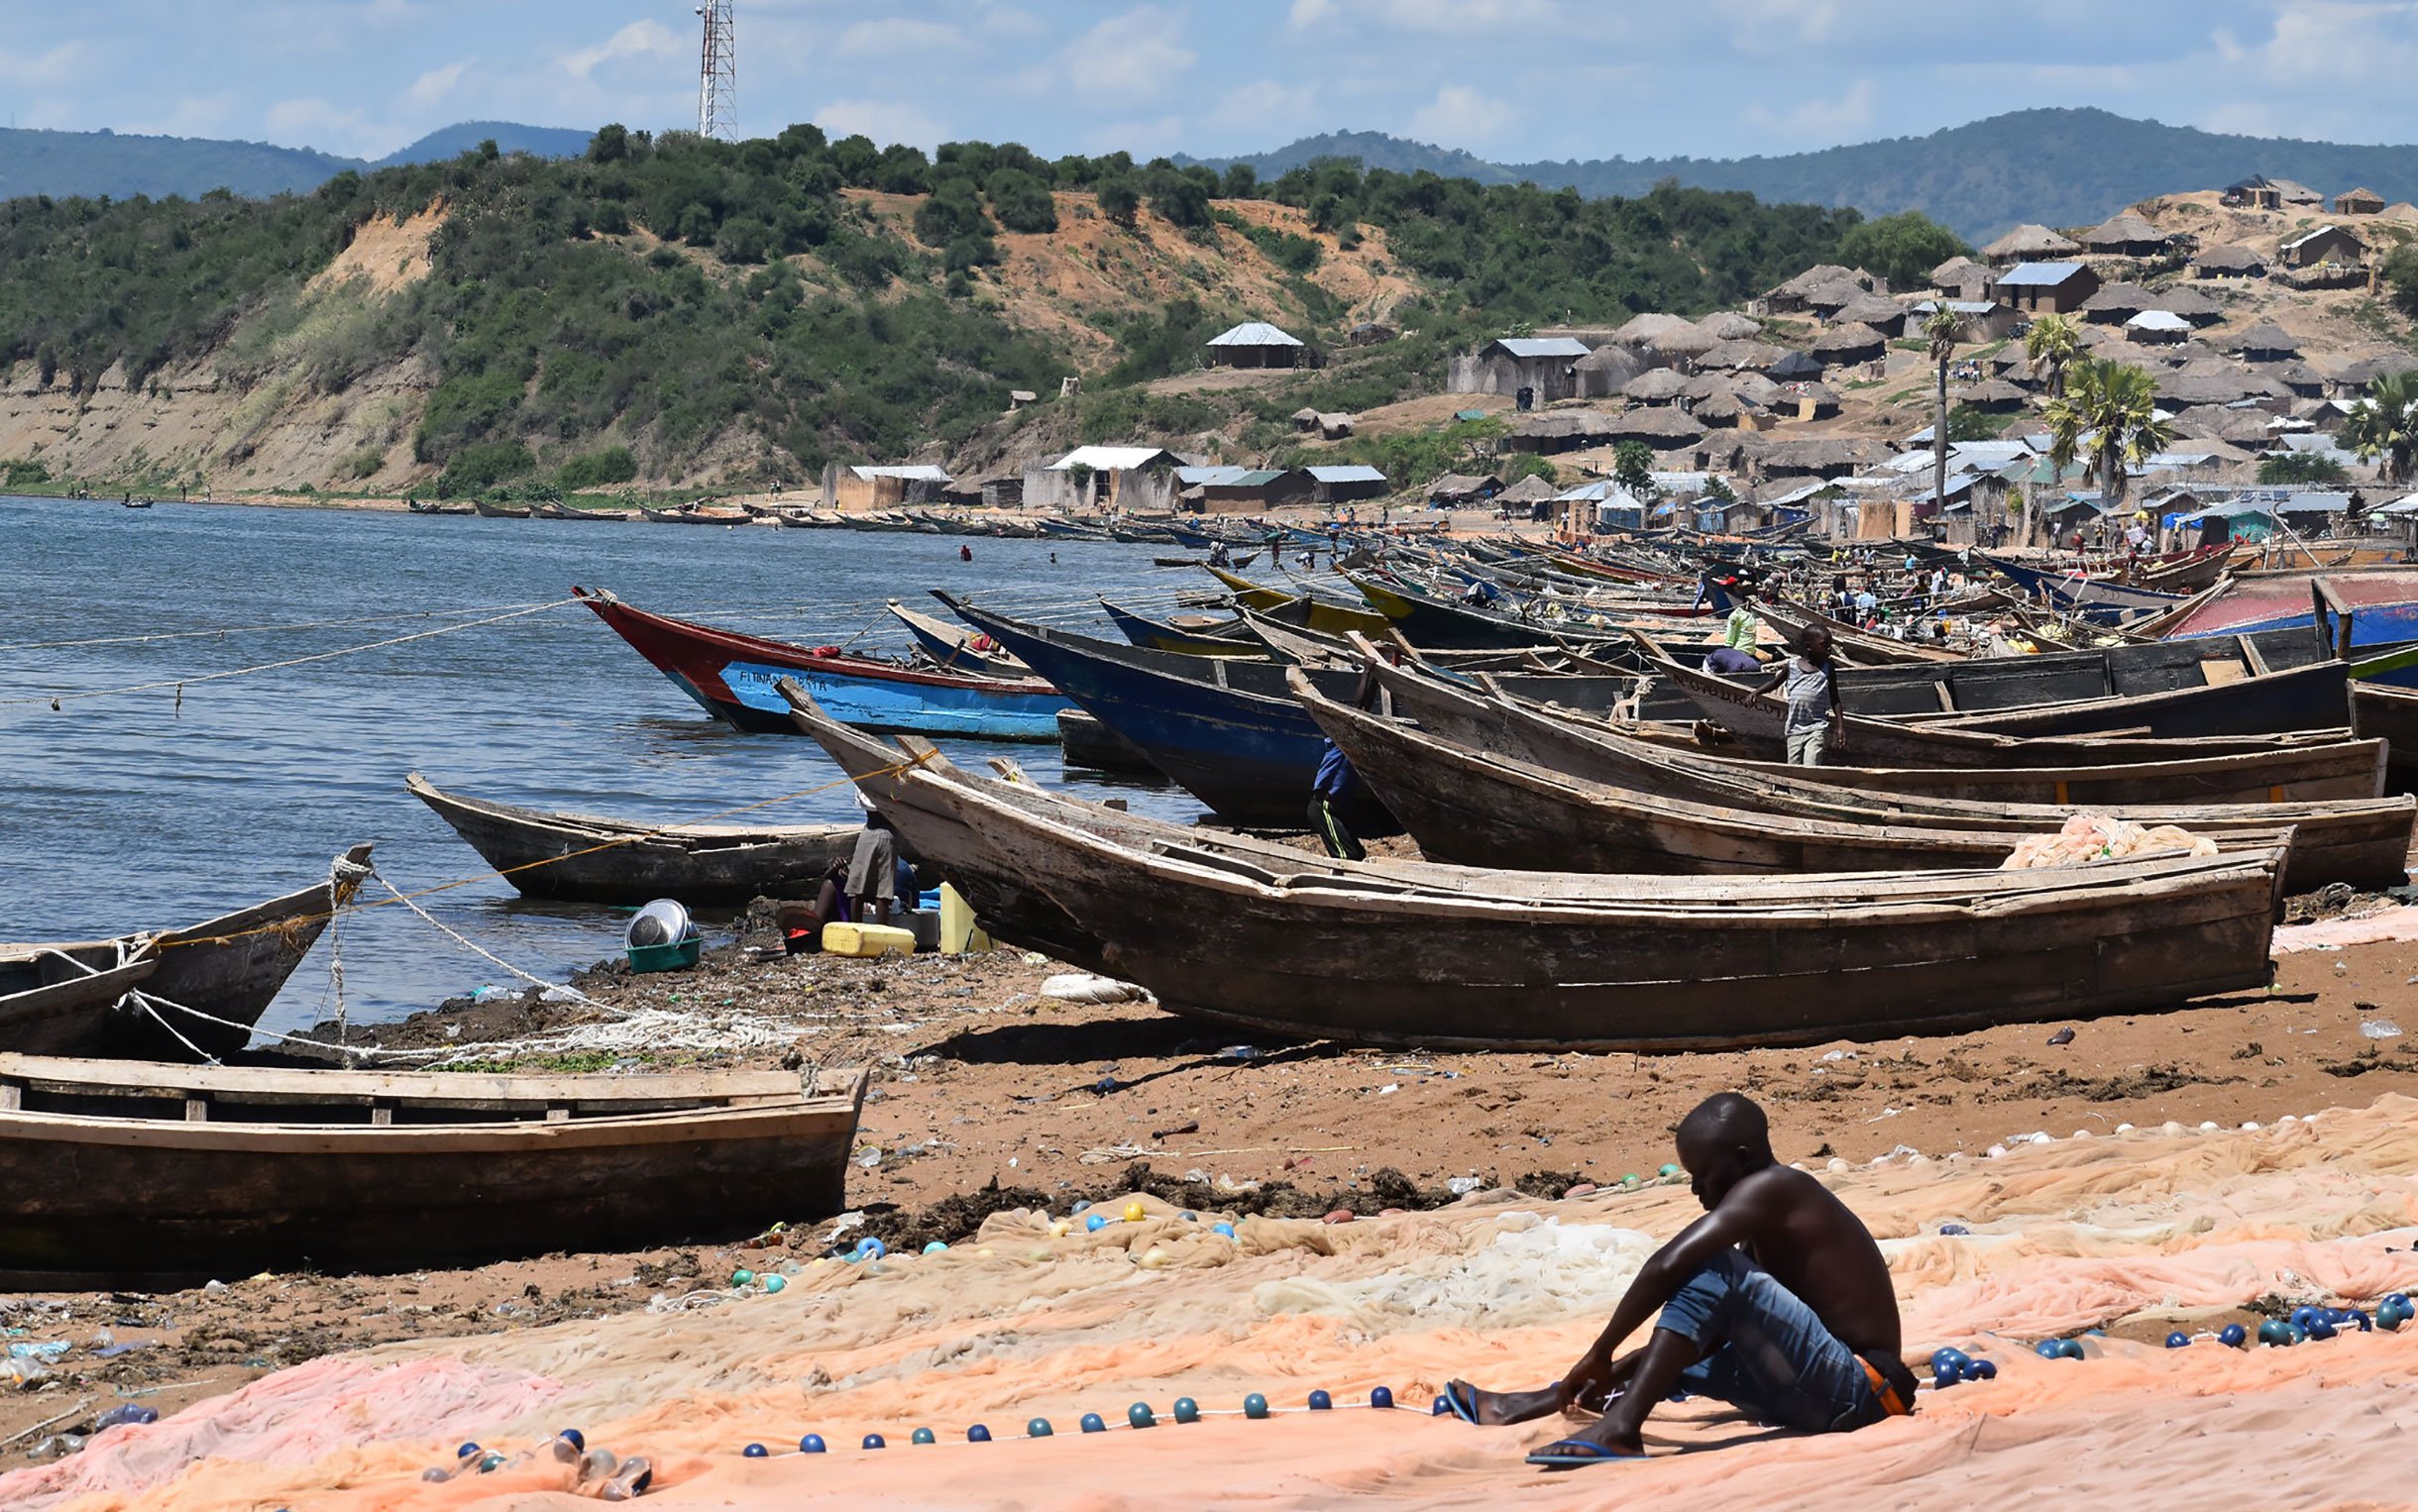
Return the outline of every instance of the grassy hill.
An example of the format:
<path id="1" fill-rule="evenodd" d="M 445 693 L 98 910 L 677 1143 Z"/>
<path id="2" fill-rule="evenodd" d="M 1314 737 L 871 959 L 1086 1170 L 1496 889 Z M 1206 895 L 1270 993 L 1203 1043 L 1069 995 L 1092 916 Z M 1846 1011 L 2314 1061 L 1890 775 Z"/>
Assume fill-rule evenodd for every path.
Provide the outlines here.
<path id="1" fill-rule="evenodd" d="M 34 195 L 127 198 L 136 195 L 196 197 L 217 187 L 255 198 L 311 191 L 339 173 L 441 161 L 476 148 L 482 140 L 495 139 L 503 151 L 554 157 L 575 156 L 585 149 L 589 132 L 496 122 L 472 122 L 444 128 L 374 163 L 310 150 L 260 143 L 188 138 L 0 128 L 0 199 Z"/>
<path id="2" fill-rule="evenodd" d="M 984 461 L 1076 440 L 1158 439 L 1268 447 L 1299 404 L 1358 409 L 1438 386 L 1446 351 L 1522 323 L 1617 321 L 1640 309 L 1705 310 L 1737 302 L 1814 263 L 1858 250 L 1855 213 L 1664 186 L 1636 198 L 1603 199 L 1329 163 L 1274 179 L 1105 157 L 1043 162 L 1016 145 L 945 144 L 934 157 L 796 126 L 775 139 L 730 145 L 607 129 L 575 161 L 486 153 L 336 177 L 310 195 L 264 202 L 220 194 L 175 201 L 16 200 L 0 207 L 0 362 L 10 364 L 0 455 L 100 481 L 463 492 L 639 480 L 705 486 L 802 482 L 831 459 Z M 1222 398 L 1163 392 L 1153 382 L 1196 365 L 1204 338 L 1241 318 L 1273 319 L 1340 357 L 1328 370 Z M 1370 317 L 1398 326 L 1399 342 L 1347 354 L 1341 333 Z M 1022 387 L 1050 397 L 1010 417 L 1008 392 Z"/>
<path id="3" fill-rule="evenodd" d="M 1789 199 L 1855 208 L 1872 217 L 1916 209 L 1979 244 L 2026 220 L 2060 226 L 2093 224 L 2153 193 L 2224 185 L 2254 172 L 2301 181 L 2329 195 L 2356 186 L 2370 187 L 2390 200 L 2418 200 L 2418 148 L 2336 144 L 2216 134 L 2086 109 L 2039 109 L 2015 112 L 1931 133 L 1792 155 L 1722 160 L 1683 158 L 1489 164 L 1459 152 L 1371 133 L 1320 136 L 1240 161 L 1265 176 L 1333 155 L 1380 165 L 1575 189 L 1586 195 L 1634 195 L 1667 178 L 1695 187 L 1743 190 L 1766 199 Z"/>

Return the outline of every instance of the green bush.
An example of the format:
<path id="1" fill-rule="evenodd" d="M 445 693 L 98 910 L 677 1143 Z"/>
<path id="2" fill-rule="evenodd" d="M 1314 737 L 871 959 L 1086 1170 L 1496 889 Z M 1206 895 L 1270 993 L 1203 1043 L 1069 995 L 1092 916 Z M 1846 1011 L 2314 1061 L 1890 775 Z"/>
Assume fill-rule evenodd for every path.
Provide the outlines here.
<path id="1" fill-rule="evenodd" d="M 347 457 L 339 466 L 339 473 L 346 479 L 357 482 L 374 476 L 385 466 L 385 455 L 383 447 L 364 446 Z"/>
<path id="2" fill-rule="evenodd" d="M 434 488 L 441 497 L 471 496 L 487 493 L 505 482 L 524 475 L 534 467 L 534 460 L 526 447 L 516 442 L 482 442 L 462 448 L 435 482 Z"/>
<path id="3" fill-rule="evenodd" d="M 571 459 L 559 468 L 556 481 L 561 489 L 570 491 L 635 481 L 638 468 L 632 453 L 626 446 L 613 446 L 595 453 Z"/>

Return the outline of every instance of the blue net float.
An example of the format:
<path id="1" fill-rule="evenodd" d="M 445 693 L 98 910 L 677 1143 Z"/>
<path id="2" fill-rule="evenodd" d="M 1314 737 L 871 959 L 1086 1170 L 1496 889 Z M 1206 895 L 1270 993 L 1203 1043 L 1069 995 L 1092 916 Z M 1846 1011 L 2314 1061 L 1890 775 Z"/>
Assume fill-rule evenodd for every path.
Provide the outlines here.
<path id="1" fill-rule="evenodd" d="M 1086 1413 L 1080 1420 L 1080 1431 L 1086 1434 L 1106 1432 L 1105 1420 L 1097 1413 Z"/>
<path id="2" fill-rule="evenodd" d="M 1230 1239 L 1236 1238 L 1235 1226 L 1228 1222 L 1220 1221 L 1212 1225 L 1212 1231 L 1217 1234 Z"/>
<path id="3" fill-rule="evenodd" d="M 1392 1409 L 1395 1404 L 1393 1395 L 1389 1387 L 1380 1385 L 1372 1389 L 1369 1406 L 1378 1409 Z"/>
<path id="4" fill-rule="evenodd" d="M 1331 1410 L 1333 1405 L 1330 1393 L 1323 1389 L 1315 1389 L 1308 1394 L 1307 1405 L 1310 1411 L 1324 1411 Z"/>
<path id="5" fill-rule="evenodd" d="M 1934 1350 L 1929 1359 L 1931 1369 L 1936 1372 L 1944 1367 L 1951 1367 L 1959 1370 L 1969 1357 L 1965 1352 L 1950 1347 L 1943 1347 Z"/>
<path id="6" fill-rule="evenodd" d="M 1054 1429 L 1047 1419 L 1038 1417 L 1029 1421 L 1026 1428 L 1026 1434 L 1029 1439 L 1040 1439 L 1053 1436 Z"/>
<path id="7" fill-rule="evenodd" d="M 1961 1372 L 1965 1380 L 1978 1380 L 1995 1379 L 1999 1368 L 1993 1360 L 1986 1358 L 1975 1358 L 1967 1360 Z"/>
<path id="8" fill-rule="evenodd" d="M 1157 1426 L 1152 1407 L 1146 1402 L 1137 1402 L 1129 1406 L 1127 1417 L 1129 1427 L 1136 1429 L 1146 1429 Z"/>
<path id="9" fill-rule="evenodd" d="M 967 1441 L 971 1443 L 987 1443 L 992 1442 L 992 1436 L 986 1425 L 976 1424 L 969 1427 L 966 1434 Z"/>
<path id="10" fill-rule="evenodd" d="M 875 1433 L 865 1435 L 860 1446 L 865 1451 L 886 1449 L 886 1442 L 882 1435 Z"/>
<path id="11" fill-rule="evenodd" d="M 2165 1341 L 2165 1347 L 2170 1350 L 2187 1348 L 2192 1342 L 2191 1336 L 2178 1331 L 2169 1333 Z"/>
<path id="12" fill-rule="evenodd" d="M 922 1252 L 927 1255 L 931 1255 L 944 1252 L 949 1248 L 945 1242 L 938 1241 L 932 1241 L 925 1245 Z"/>
<path id="13" fill-rule="evenodd" d="M 743 1287 L 752 1283 L 755 1279 L 755 1271 L 742 1267 L 733 1271 L 731 1284 L 735 1287 Z"/>
<path id="14" fill-rule="evenodd" d="M 912 1432 L 911 1439 L 911 1445 L 932 1445 L 936 1443 L 936 1436 L 934 1430 L 928 1427 L 919 1427 Z"/>
<path id="15" fill-rule="evenodd" d="M 557 1440 L 568 1445 L 574 1452 L 585 1452 L 586 1442 L 582 1431 L 572 1428 L 559 1430 L 556 1436 Z"/>
<path id="16" fill-rule="evenodd" d="M 1431 1416 L 1445 1416 L 1451 1413 L 1451 1403 L 1445 1395 L 1439 1394 L 1434 1398 L 1431 1410 Z"/>
<path id="17" fill-rule="evenodd" d="M 1254 1420 L 1264 1419 L 1269 1416 L 1269 1406 L 1264 1394 L 1252 1393 L 1245 1398 L 1244 1405 L 1245 1417 Z"/>
<path id="18" fill-rule="evenodd" d="M 742 1458 L 768 1458 L 768 1451 L 762 1443 L 750 1443 L 742 1449 Z"/>
<path id="19" fill-rule="evenodd" d="M 2248 1341 L 2248 1335 L 2243 1325 L 2236 1323 L 2227 1325 L 2219 1331 L 2217 1338 L 2221 1345 L 2228 1348 L 2244 1348 Z"/>
<path id="20" fill-rule="evenodd" d="M 777 1293 L 785 1289 L 786 1281 L 782 1275 L 774 1274 L 762 1277 L 763 1290 L 767 1293 Z"/>
<path id="21" fill-rule="evenodd" d="M 1085 1222 L 1086 1231 L 1096 1233 L 1105 1227 L 1107 1221 L 1103 1215 L 1096 1213 L 1086 1215 Z"/>
<path id="22" fill-rule="evenodd" d="M 798 1448 L 801 1454 L 823 1454 L 826 1452 L 826 1443 L 821 1435 L 809 1434 L 800 1439 Z"/>
<path id="23" fill-rule="evenodd" d="M 1195 1400 L 1187 1396 L 1177 1398 L 1172 1406 L 1172 1415 L 1176 1423 L 1181 1424 L 1197 1423 L 1200 1419 L 1200 1411 Z"/>

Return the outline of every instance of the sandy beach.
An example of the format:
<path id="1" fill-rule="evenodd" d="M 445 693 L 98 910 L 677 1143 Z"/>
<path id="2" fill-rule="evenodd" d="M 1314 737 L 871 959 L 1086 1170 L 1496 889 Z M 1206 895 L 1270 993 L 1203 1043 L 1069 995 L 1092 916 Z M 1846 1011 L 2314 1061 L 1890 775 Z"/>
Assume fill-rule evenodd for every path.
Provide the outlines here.
<path id="1" fill-rule="evenodd" d="M 2179 1216 L 2206 1209 L 2265 1244 L 2295 1235 L 2383 1263 L 2390 1231 L 2418 1221 L 2418 1148 L 2325 1157 L 2326 1183 L 2376 1192 L 2349 1211 L 2313 1217 L 2299 1188 L 2251 1205 L 2163 1164 L 2167 1150 L 2262 1145 L 2314 1114 L 2396 1135 L 2418 1091 L 2418 1060 L 2398 1028 L 2418 1016 L 2418 942 L 2326 945 L 2328 933 L 2413 932 L 2398 908 L 2356 920 L 2286 928 L 2273 990 L 2076 1025 L 2063 1045 L 2041 1025 L 1952 1036 L 1697 1055 L 1411 1054 L 1259 1043 L 1138 1004 L 1074 1005 L 1039 995 L 1056 965 L 1019 952 L 863 962 L 818 957 L 755 959 L 728 942 L 697 972 L 636 979 L 605 969 L 582 986 L 615 1008 L 680 999 L 795 1023 L 798 1040 L 751 1063 L 866 1064 L 873 1074 L 843 1220 L 723 1242 L 391 1276 L 261 1275 L 169 1295 L 67 1294 L 11 1299 L 12 1342 L 68 1346 L 0 1409 L 11 1506 L 204 1506 L 258 1493 L 261 1505 L 543 1506 L 544 1472 L 419 1489 L 417 1473 L 460 1435 L 519 1443 L 568 1409 L 660 1457 L 673 1505 L 800 1505 L 805 1483 L 733 1458 L 739 1444 L 840 1421 L 851 1434 L 988 1414 L 1012 1429 L 1034 1410 L 1121 1412 L 1130 1397 L 1233 1406 L 1256 1369 L 1340 1391 L 1386 1382 L 1410 1405 L 1462 1367 L 1550 1375 L 1618 1296 L 1617 1274 L 1695 1211 L 1657 1179 L 1677 1118 L 1707 1092 L 1738 1087 L 1766 1104 L 1781 1156 L 1825 1173 L 1888 1241 L 1917 1339 L 2082 1330 L 2162 1340 L 2168 1321 L 2240 1315 L 2262 1294 L 2223 1267 L 2196 1300 L 2081 1286 L 2047 1312 L 1997 1312 L 1975 1278 L 2041 1241 L 2030 1219 L 2096 1210 L 2157 1215 L 2151 1242 L 2103 1214 L 2084 1251 L 2155 1266 L 2167 1245 L 2216 1263 L 2224 1236 Z M 1463 1433 L 1361 1415 L 1310 1454 L 1301 1421 L 1256 1426 L 1248 1458 L 1223 1419 L 1185 1439 L 1182 1463 L 1226 1478 L 1221 1493 L 1296 1506 L 1330 1495 L 1444 1501 L 1520 1480 L 1512 1429 Z M 70 1459 L 34 1462 L 29 1453 L 122 1401 L 222 1417 L 262 1390 L 350 1393 L 405 1365 L 450 1373 L 423 1415 L 403 1410 L 368 1441 L 308 1428 L 291 1404 L 242 1483 L 140 1447 L 177 1425 L 113 1431 Z M 1454 1255 L 1539 1224 L 1612 1264 L 1582 1278 L 1515 1265 L 1489 1283 L 1489 1304 L 1448 1327 L 1415 1308 L 1416 1344 L 1362 1335 L 1308 1308 L 1213 1322 L 1274 1287 L 1331 1288 L 1407 1245 L 1421 1286 L 1449 1286 Z M 613 1375 L 622 1331 L 693 1328 L 742 1354 L 762 1342 L 732 1322 L 779 1314 L 808 1388 L 753 1386 L 700 1365 Z M 2418 1371 L 2418 1346 L 2378 1339 L 2287 1358 L 2227 1356 L 2224 1370 L 2325 1419 L 2351 1379 Z M 1957 1479 L 1930 1410 L 1868 1458 L 1819 1440 L 1699 1458 L 1669 1474 L 1768 1472 L 1774 1460 L 1822 1464 L 1843 1498 L 1867 1461 Z M 982 1252 L 1023 1279 L 995 1281 L 997 1304 L 1071 1331 L 1035 1350 L 1043 1377 L 1015 1385 L 968 1340 L 1009 1338 L 931 1280 Z M 492 1002 L 434 1013 L 377 1031 L 388 1045 L 518 1037 L 595 1012 L 578 1006 Z M 920 1461 L 912 1481 L 818 1462 L 815 1495 L 875 1491 L 953 1503 L 1032 1504 L 1038 1483 L 1002 1497 L 971 1480 L 962 1452 Z M 886 1242 L 896 1282 L 941 1311 L 896 1335 L 824 1297 L 869 1275 L 834 1258 L 870 1235 Z M 2153 1355 L 2090 1374 L 2087 1392 L 2033 1379 L 2016 1344 L 2028 1443 L 2044 1412 L 2090 1415 L 2099 1392 L 2179 1391 Z M 1066 1246 L 1045 1226 L 1087 1200 L 1116 1217 L 1138 1200 L 1155 1217 L 1073 1236 L 1091 1321 L 1067 1320 L 1032 1268 Z M 1130 1287 L 1163 1265 L 1204 1288 L 1152 1283 L 1195 1339 L 1179 1350 L 1114 1318 L 1101 1250 Z M 455 1377 L 507 1359 L 550 1380 L 581 1358 L 584 1382 L 515 1403 Z M 2025 1208 L 2005 1174 L 2077 1161 L 2094 1173 L 2048 1209 Z M 1073 1445 L 1046 1475 L 1148 1475 L 1161 1458 Z M 1212 1255 L 1202 1229 L 1222 1216 L 1240 1225 L 1240 1250 Z M 1698 1447 L 1738 1437 L 1737 1426 L 1685 1426 L 1675 1442 Z M 780 1298 L 731 1289 L 740 1269 L 787 1280 Z M 2016 1386 L 1994 1383 L 1969 1397 L 1994 1422 Z M 1434 1483 L 1403 1484 L 1381 1468 L 1406 1454 Z"/>

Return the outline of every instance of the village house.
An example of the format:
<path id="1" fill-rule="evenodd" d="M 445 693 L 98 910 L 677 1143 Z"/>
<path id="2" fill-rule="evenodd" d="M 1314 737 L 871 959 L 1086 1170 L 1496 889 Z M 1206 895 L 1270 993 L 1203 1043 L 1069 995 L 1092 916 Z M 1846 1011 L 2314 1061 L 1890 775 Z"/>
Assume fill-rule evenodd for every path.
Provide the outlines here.
<path id="1" fill-rule="evenodd" d="M 1287 369 L 1316 365 L 1308 345 L 1275 326 L 1264 322 L 1245 322 L 1219 334 L 1205 343 L 1209 363 L 1214 366 L 1249 369 Z"/>
<path id="2" fill-rule="evenodd" d="M 1032 508 L 1085 512 L 1104 507 L 1135 512 L 1168 512 L 1174 508 L 1179 487 L 1175 470 L 1185 464 L 1175 453 L 1154 446 L 1081 446 L 1050 463 L 1026 469 L 1022 502 Z"/>
<path id="3" fill-rule="evenodd" d="M 1374 467 L 1364 465 L 1323 465 L 1310 467 L 1305 470 L 1312 483 L 1312 497 L 1318 502 L 1331 504 L 1383 496 L 1391 486 L 1384 474 Z"/>
<path id="4" fill-rule="evenodd" d="M 2002 268 L 2029 263 L 2057 261 L 2079 253 L 2083 250 L 2080 244 L 2041 225 L 2028 223 L 2012 230 L 1982 249 L 1982 258 L 1994 267 Z"/>
<path id="5" fill-rule="evenodd" d="M 2101 289 L 2099 275 L 2083 264 L 2071 262 L 2020 264 L 2008 270 L 2000 279 L 1999 292 L 2002 301 L 2025 314 L 2074 313 Z"/>
<path id="6" fill-rule="evenodd" d="M 894 466 L 845 466 L 835 463 L 825 465 L 823 482 L 824 507 L 842 512 L 894 509 L 906 503 L 937 502 L 952 483 L 948 472 L 932 465 Z"/>
<path id="7" fill-rule="evenodd" d="M 2191 261 L 2190 268 L 2194 276 L 2199 278 L 2236 277 L 2263 277 L 2266 271 L 2268 260 L 2264 255 L 2247 246 L 2235 244 L 2225 244 L 2201 250 Z"/>
<path id="8" fill-rule="evenodd" d="M 1472 354 L 1449 359 L 1446 391 L 1495 393 L 1518 399 L 1524 392 L 1530 406 L 1576 396 L 1575 365 L 1590 354 L 1590 347 L 1572 337 L 1508 337 L 1492 340 Z"/>
<path id="9" fill-rule="evenodd" d="M 2128 212 L 2118 215 L 2082 234 L 2079 239 L 2086 253 L 2097 256 L 2148 259 L 2162 255 L 2171 244 L 2172 238 L 2139 215 Z"/>
<path id="10" fill-rule="evenodd" d="M 2345 191 L 2336 196 L 2334 211 L 2338 216 L 2379 215 L 2386 206 L 2382 196 L 2367 188 L 2361 187 Z"/>
<path id="11" fill-rule="evenodd" d="M 2120 281 L 2105 284 L 2077 307 L 2077 312 L 2093 323 L 2122 326 L 2134 316 L 2150 307 L 2156 297 L 2138 283 Z"/>
<path id="12" fill-rule="evenodd" d="M 1985 264 L 1960 255 L 1944 262 L 1933 269 L 1929 276 L 1931 288 L 1939 295 L 1952 301 L 1984 301 L 1993 298 L 1998 279 L 1997 271 Z"/>
<path id="13" fill-rule="evenodd" d="M 1203 512 L 1249 514 L 1308 499 L 1314 490 L 1311 477 L 1301 470 L 1222 468 L 1205 471 L 1211 475 L 1183 493 L 1187 503 L 1196 503 Z"/>
<path id="14" fill-rule="evenodd" d="M 2278 260 L 2287 268 L 2306 269 L 2328 264 L 2357 267 L 2363 264 L 2367 249 L 2365 243 L 2353 231 L 2327 223 L 2282 241 L 2278 249 Z"/>

